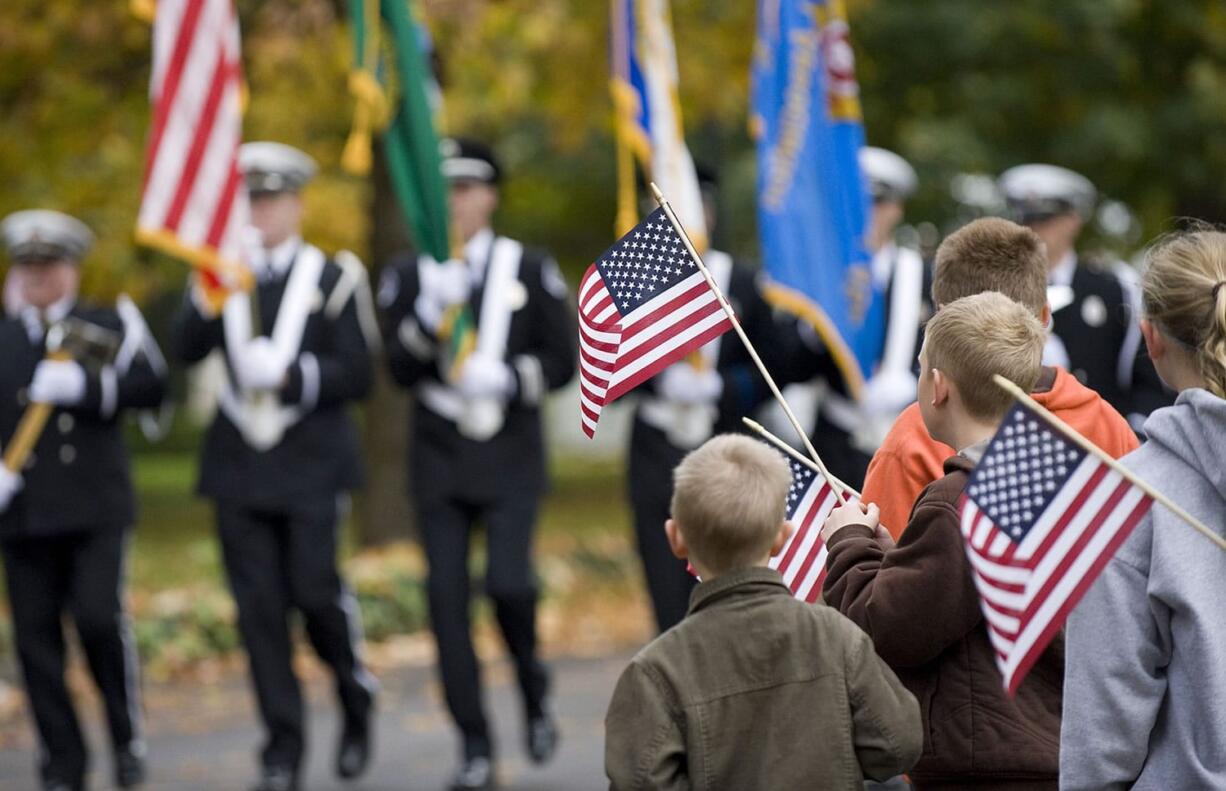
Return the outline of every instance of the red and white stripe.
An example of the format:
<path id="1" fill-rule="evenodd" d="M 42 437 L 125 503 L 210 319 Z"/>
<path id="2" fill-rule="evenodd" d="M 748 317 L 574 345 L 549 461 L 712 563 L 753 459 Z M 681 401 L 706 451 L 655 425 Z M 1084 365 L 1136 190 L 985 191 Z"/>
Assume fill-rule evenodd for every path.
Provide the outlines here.
<path id="1" fill-rule="evenodd" d="M 815 480 L 809 487 L 790 520 L 793 525 L 793 532 L 779 554 L 771 558 L 768 565 L 780 572 L 784 582 L 797 598 L 809 603 L 815 603 L 820 596 L 826 570 L 827 548 L 819 533 L 830 511 L 837 505 L 837 497 L 832 487 L 824 480 Z"/>
<path id="2" fill-rule="evenodd" d="M 1119 546 L 1152 505 L 1152 499 L 1097 457 L 1088 454 L 1080 463 L 1069 480 L 1041 515 L 1022 541 L 1015 544 L 965 493 L 960 501 L 962 530 L 989 633 L 1007 692 L 1012 694 Z"/>
<path id="3" fill-rule="evenodd" d="M 192 256 L 197 264 L 212 264 L 214 271 L 233 269 L 240 261 L 241 235 L 249 217 L 247 196 L 238 165 L 238 151 L 242 138 L 242 81 L 240 35 L 233 0 L 159 0 L 153 32 L 152 117 L 137 233 L 146 241 Z"/>
<path id="4" fill-rule="evenodd" d="M 624 316 L 620 315 L 597 267 L 593 263 L 584 275 L 579 290 L 581 421 L 586 434 L 592 438 L 602 408 L 675 362 L 732 328 L 732 322 L 721 307 L 716 293 L 699 270 Z"/>

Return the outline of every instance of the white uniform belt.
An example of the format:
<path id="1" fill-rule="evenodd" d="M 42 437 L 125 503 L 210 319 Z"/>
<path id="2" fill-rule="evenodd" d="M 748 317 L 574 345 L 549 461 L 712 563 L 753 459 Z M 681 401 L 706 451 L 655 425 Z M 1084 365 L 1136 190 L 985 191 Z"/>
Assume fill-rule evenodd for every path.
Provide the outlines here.
<path id="1" fill-rule="evenodd" d="M 656 397 L 644 396 L 640 401 L 638 413 L 644 422 L 661 431 L 668 432 L 674 424 L 676 417 L 674 405 L 670 402 Z"/>
<path id="2" fill-rule="evenodd" d="M 458 421 L 464 409 L 464 400 L 455 389 L 436 382 L 424 382 L 417 389 L 417 395 L 420 403 L 430 411 L 453 422 Z"/>
<path id="3" fill-rule="evenodd" d="M 822 397 L 819 409 L 821 416 L 826 420 L 847 433 L 853 433 L 860 429 L 865 421 L 859 407 L 855 402 L 835 393 L 827 391 Z"/>

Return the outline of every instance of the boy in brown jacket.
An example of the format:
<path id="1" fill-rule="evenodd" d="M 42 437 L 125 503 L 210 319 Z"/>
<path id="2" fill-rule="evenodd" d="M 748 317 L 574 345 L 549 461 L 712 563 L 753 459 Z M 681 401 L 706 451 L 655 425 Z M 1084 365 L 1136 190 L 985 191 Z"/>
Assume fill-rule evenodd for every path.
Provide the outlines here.
<path id="1" fill-rule="evenodd" d="M 1006 695 L 987 633 L 960 528 L 957 499 L 1012 401 L 991 379 L 997 373 L 1029 392 L 1040 375 L 1044 328 L 1029 310 L 996 292 L 985 292 L 946 304 L 927 325 L 917 399 L 931 438 L 961 450 L 945 462 L 945 476 L 927 486 L 916 501 L 897 547 L 878 523 L 878 507 L 851 504 L 833 510 L 822 530 L 828 549 L 828 570 L 823 590 L 827 603 L 855 621 L 870 635 L 878 652 L 920 701 L 925 728 L 924 754 L 910 774 L 917 788 L 1055 789 L 1057 784 L 1064 644 L 1057 637 L 1012 698 Z"/>
<path id="2" fill-rule="evenodd" d="M 606 717 L 605 767 L 613 791 L 637 789 L 842 789 L 862 791 L 864 777 L 886 779 L 910 768 L 918 756 L 922 740 L 917 703 L 875 653 L 868 637 L 834 610 L 796 600 L 767 560 L 781 549 L 792 528 L 785 520 L 785 500 L 793 479 L 788 464 L 775 450 L 747 437 L 722 434 L 688 455 L 674 471 L 673 518 L 664 525 L 674 555 L 689 559 L 701 577 L 684 620 L 641 650 L 620 677 Z"/>

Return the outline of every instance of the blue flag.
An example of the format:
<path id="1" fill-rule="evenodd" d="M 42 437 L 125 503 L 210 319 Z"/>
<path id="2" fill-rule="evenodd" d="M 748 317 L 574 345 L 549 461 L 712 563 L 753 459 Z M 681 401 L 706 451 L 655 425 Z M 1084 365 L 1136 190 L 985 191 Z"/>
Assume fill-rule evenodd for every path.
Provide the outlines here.
<path id="1" fill-rule="evenodd" d="M 883 352 L 885 329 L 885 294 L 872 283 L 869 254 L 864 244 L 868 201 L 857 155 L 865 140 L 852 52 L 842 0 L 760 0 L 753 72 L 751 129 L 757 143 L 759 223 L 768 294 L 773 303 L 809 321 L 829 348 L 853 395 L 872 373 Z"/>

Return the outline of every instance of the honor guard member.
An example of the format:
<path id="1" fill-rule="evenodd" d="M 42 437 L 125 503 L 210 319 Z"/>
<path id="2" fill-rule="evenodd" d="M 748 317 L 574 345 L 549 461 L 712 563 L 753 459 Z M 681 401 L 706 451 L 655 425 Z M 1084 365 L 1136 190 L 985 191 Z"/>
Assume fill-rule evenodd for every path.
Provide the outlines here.
<path id="1" fill-rule="evenodd" d="M 463 738 L 463 760 L 451 784 L 454 789 L 489 788 L 494 781 L 492 739 L 481 695 L 479 669 L 470 634 L 469 542 L 475 527 L 484 526 L 487 539 L 486 591 L 515 664 L 523 701 L 528 755 L 537 764 L 552 756 L 559 736 L 547 704 L 548 672 L 537 655 L 536 613 L 538 589 L 531 562 L 533 535 L 539 503 L 546 487 L 546 462 L 540 410 L 545 395 L 572 379 L 577 359 L 576 329 L 565 283 L 552 257 L 492 231 L 491 220 L 499 199 L 500 170 L 489 148 L 468 140 L 443 140 L 442 170 L 450 188 L 450 215 L 454 231 L 463 242 L 461 259 L 440 263 L 425 255 L 407 254 L 389 262 L 380 286 L 380 303 L 385 308 L 388 362 L 395 380 L 415 393 L 409 461 L 411 495 L 429 566 L 428 599 L 446 702 Z M 454 365 L 445 351 L 454 339 L 447 327 L 459 306 L 468 306 L 477 325 L 474 351 Z"/>
<path id="2" fill-rule="evenodd" d="M 663 525 L 669 517 L 673 490 L 672 472 L 686 454 L 717 433 L 742 431 L 741 417 L 750 414 L 770 393 L 742 343 L 735 338 L 720 337 L 645 382 L 636 390 L 637 400 L 629 448 L 628 480 L 637 544 L 659 632 L 664 632 L 684 618 L 696 579 L 670 550 Z M 726 295 L 746 333 L 770 370 L 776 370 L 781 328 L 774 323 L 772 310 L 761 294 L 756 270 L 720 250 L 710 249 L 701 255 L 721 291 Z M 717 223 L 718 185 L 714 172 L 699 166 L 698 173 L 707 227 L 712 234 Z"/>
<path id="3" fill-rule="evenodd" d="M 870 267 L 873 290 L 884 295 L 887 313 L 885 342 L 877 369 L 865 383 L 859 402 L 852 399 L 841 373 L 812 326 L 805 322 L 796 323 L 799 340 L 788 380 L 805 381 L 818 376 L 823 382 L 812 443 L 832 474 L 857 490 L 861 487 L 871 458 L 898 414 L 915 399 L 915 370 L 921 326 L 932 311 L 928 295 L 931 276 L 918 251 L 896 243 L 894 234 L 904 217 L 905 203 L 919 183 L 916 172 L 906 160 L 889 150 L 868 146 L 860 150 L 860 164 L 872 202 L 865 243 L 872 257 Z"/>
<path id="4" fill-rule="evenodd" d="M 33 402 L 52 405 L 49 418 L 19 473 L 0 466 L 0 539 L 18 656 L 38 734 L 42 788 L 60 791 L 85 788 L 88 753 L 65 681 L 65 642 L 61 618 L 70 615 L 105 707 L 117 785 L 125 789 L 142 783 L 146 772 L 136 648 L 123 600 L 124 556 L 136 512 L 121 418 L 126 409 L 158 407 L 165 392 L 166 366 L 134 304 L 122 296 L 116 309 L 91 306 L 78 299 L 79 263 L 93 242 L 92 233 L 76 219 L 54 211 L 32 210 L 8 215 L 0 230 L 22 292 L 16 314 L 0 325 L 0 440 L 10 452 L 18 424 Z"/>
<path id="5" fill-rule="evenodd" d="M 343 717 L 334 771 L 343 779 L 358 777 L 368 764 L 376 683 L 363 664 L 358 604 L 337 570 L 338 525 L 348 506 L 347 493 L 363 482 L 359 439 L 347 407 L 368 395 L 372 378 L 370 343 L 378 339 L 364 268 L 350 253 L 330 258 L 300 237 L 303 206 L 299 193 L 317 169 L 307 154 L 280 143 L 261 142 L 242 145 L 239 159 L 251 199 L 253 238 L 246 255 L 258 284 L 253 293 L 231 294 L 218 315 L 194 286 L 176 321 L 178 355 L 191 364 L 220 349 L 226 364 L 218 411 L 204 441 L 198 492 L 214 501 L 224 563 L 238 610 L 238 620 L 267 737 L 262 749 L 259 791 L 295 790 L 304 755 L 303 700 L 292 666 L 293 643 L 286 619 L 292 607 L 301 613 L 308 637 L 317 654 L 333 671 Z"/>
<path id="6" fill-rule="evenodd" d="M 1044 364 L 1063 367 L 1100 395 L 1127 419 L 1137 433 L 1152 410 L 1171 404 L 1174 397 L 1165 390 L 1144 348 L 1139 327 L 1139 294 L 1132 271 L 1120 262 L 1115 267 L 1078 256 L 1075 246 L 1084 223 L 1093 216 L 1097 195 L 1093 184 L 1083 176 L 1065 168 L 1043 164 L 1015 166 L 1001 175 L 999 183 L 1012 218 L 1034 230 L 1046 244 L 1049 263 L 1048 298 L 1052 313 L 1052 331 L 1044 351 Z"/>

